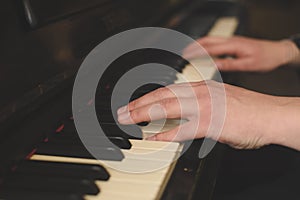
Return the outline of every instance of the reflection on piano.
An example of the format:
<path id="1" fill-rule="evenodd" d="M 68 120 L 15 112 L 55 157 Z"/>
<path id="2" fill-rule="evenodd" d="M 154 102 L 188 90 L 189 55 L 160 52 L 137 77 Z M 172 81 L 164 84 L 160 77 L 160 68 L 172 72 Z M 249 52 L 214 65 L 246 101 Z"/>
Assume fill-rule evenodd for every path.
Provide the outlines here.
<path id="1" fill-rule="evenodd" d="M 92 0 L 88 1 L 80 0 L 24 0 L 12 1 L 6 0 L 1 2 L 1 24 L 4 30 L 1 32 L 0 87 L 3 97 L 0 101 L 1 114 L 0 141 L 0 199 L 119 199 L 199 199 L 209 199 L 212 195 L 221 146 L 217 147 L 207 158 L 200 160 L 197 156 L 202 140 L 195 140 L 189 149 L 175 162 L 157 171 L 139 174 L 126 173 L 112 169 L 100 160 L 94 159 L 82 144 L 76 132 L 71 112 L 71 93 L 73 80 L 80 63 L 93 47 L 111 35 L 130 28 L 145 26 L 161 26 L 177 30 L 196 38 L 206 35 L 230 36 L 236 31 L 238 23 L 235 4 L 226 2 L 189 1 L 179 0 L 140 1 L 136 0 L 120 1 Z M 214 78 L 215 70 L 210 65 L 200 69 L 204 77 L 200 77 L 192 66 L 165 52 L 147 50 L 122 57 L 104 74 L 96 100 L 96 110 L 102 116 L 100 121 L 109 139 L 122 150 L 106 146 L 97 146 L 104 160 L 117 164 L 128 170 L 141 169 L 147 165 L 159 165 L 179 156 L 185 144 L 172 143 L 157 157 L 143 158 L 143 154 L 155 151 L 164 147 L 167 143 L 141 140 L 143 136 L 154 133 L 158 124 L 152 123 L 140 127 L 140 137 L 132 137 L 122 132 L 112 120 L 111 116 L 109 92 L 113 86 L 111 74 L 121 74 L 125 70 L 142 63 L 153 61 L 164 63 L 177 69 L 178 74 L 165 74 L 159 78 L 168 84 L 182 82 L 181 73 L 190 81 L 197 81 Z M 136 98 L 161 86 L 158 85 L 148 85 L 137 90 L 132 99 Z M 163 127 L 166 129 L 174 127 L 176 122 L 170 121 Z M 204 62 L 200 58 L 199 63 Z"/>

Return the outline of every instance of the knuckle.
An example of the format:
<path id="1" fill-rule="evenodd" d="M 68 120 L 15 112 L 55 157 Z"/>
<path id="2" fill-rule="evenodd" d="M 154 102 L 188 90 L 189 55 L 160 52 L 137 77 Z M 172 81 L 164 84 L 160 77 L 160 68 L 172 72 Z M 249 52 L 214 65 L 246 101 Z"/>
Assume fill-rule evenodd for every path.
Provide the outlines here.
<path id="1" fill-rule="evenodd" d="M 131 110 L 136 108 L 138 103 L 137 104 L 137 100 L 130 102 L 129 105 L 129 109 Z"/>
<path id="2" fill-rule="evenodd" d="M 163 99 L 160 104 L 163 108 L 168 109 L 171 107 L 173 107 L 176 102 L 174 99 Z"/>
<path id="3" fill-rule="evenodd" d="M 156 90 L 155 91 L 153 94 L 154 98 L 160 99 L 163 98 L 164 93 L 162 89 L 163 88 L 160 88 Z"/>
<path id="4" fill-rule="evenodd" d="M 132 111 L 130 115 L 132 120 L 135 121 L 136 121 L 140 118 L 141 114 L 142 113 L 138 110 L 134 110 L 136 111 Z"/>

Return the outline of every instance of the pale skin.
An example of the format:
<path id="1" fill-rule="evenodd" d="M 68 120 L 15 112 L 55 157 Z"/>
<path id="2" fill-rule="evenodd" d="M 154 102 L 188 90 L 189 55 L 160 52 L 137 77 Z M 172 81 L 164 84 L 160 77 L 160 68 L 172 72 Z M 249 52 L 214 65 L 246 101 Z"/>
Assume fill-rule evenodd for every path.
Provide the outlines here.
<path id="1" fill-rule="evenodd" d="M 196 138 L 202 138 L 207 136 L 207 131 L 210 125 L 212 115 L 211 98 L 208 88 L 212 89 L 214 96 L 221 99 L 222 92 L 225 88 L 226 105 L 225 120 L 219 136 L 210 136 L 218 141 L 240 149 L 253 149 L 272 144 L 277 144 L 300 150 L 300 98 L 296 97 L 280 97 L 262 94 L 234 86 L 213 81 L 188 83 L 173 85 L 167 88 L 162 88 L 152 92 L 132 102 L 118 110 L 118 121 L 123 124 L 129 124 L 165 118 L 183 118 L 188 119 L 188 122 L 180 127 L 182 131 L 178 133 L 179 127 L 169 131 L 160 133 L 147 139 L 149 140 L 174 141 L 181 141 Z M 197 40 L 206 50 L 211 56 L 228 55 L 232 58 L 216 59 L 216 63 L 220 70 L 258 71 L 262 72 L 272 70 L 284 64 L 294 62 L 299 54 L 297 47 L 291 41 L 271 41 L 259 40 L 241 37 L 224 38 L 208 37 Z M 184 50 L 184 57 L 189 58 L 193 58 L 200 56 L 201 52 L 196 52 L 194 48 L 195 44 L 192 44 Z M 194 135 L 189 134 L 192 124 L 199 124 Z"/>
<path id="2" fill-rule="evenodd" d="M 289 40 L 273 41 L 253 39 L 244 37 L 235 36 L 230 38 L 214 37 L 205 37 L 196 41 L 208 52 L 210 56 L 216 56 L 225 55 L 232 56 L 235 58 L 219 59 L 215 59 L 215 62 L 219 69 L 223 71 L 254 71 L 261 72 L 270 71 L 282 65 L 293 62 L 299 62 L 299 51 L 295 44 Z M 197 57 L 203 54 L 197 46 L 196 44 L 192 44 L 184 50 L 184 57 L 188 59 Z"/>

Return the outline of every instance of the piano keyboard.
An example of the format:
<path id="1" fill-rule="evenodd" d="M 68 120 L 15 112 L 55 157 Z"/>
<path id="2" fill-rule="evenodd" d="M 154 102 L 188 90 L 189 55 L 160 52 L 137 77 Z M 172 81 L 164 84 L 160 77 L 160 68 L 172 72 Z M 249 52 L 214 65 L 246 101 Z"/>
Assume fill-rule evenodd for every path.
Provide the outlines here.
<path id="1" fill-rule="evenodd" d="M 175 83 L 179 83 L 186 82 L 187 79 L 190 82 L 196 81 L 207 80 L 212 79 L 216 71 L 215 67 L 209 58 L 204 58 L 200 59 L 193 60 L 193 62 L 198 66 L 187 65 L 183 70 L 183 77 L 180 73 L 177 77 L 178 78 L 175 82 Z M 224 17 L 217 20 L 214 25 L 211 29 L 208 34 L 208 36 L 213 36 L 228 37 L 232 36 L 237 28 L 238 24 L 238 19 L 234 17 Z M 199 67 L 196 71 L 195 67 Z M 201 75 L 197 72 L 200 71 Z"/>
<path id="2" fill-rule="evenodd" d="M 103 165 L 108 164 L 114 166 L 119 165 L 118 168 L 134 172 L 135 170 L 137 173 L 129 173 L 116 170 L 113 168 L 105 166 L 111 178 L 107 181 L 96 181 L 96 185 L 101 189 L 99 195 L 89 195 L 85 196 L 85 199 L 95 200 L 98 199 L 133 199 L 131 200 L 140 199 L 155 199 L 159 197 L 166 182 L 172 171 L 174 164 L 170 165 L 170 162 L 177 157 L 181 150 L 179 143 L 171 143 L 166 150 L 160 150 L 166 146 L 166 142 L 153 142 L 141 140 L 130 140 L 132 147 L 130 150 L 122 150 L 125 156 L 125 157 L 121 162 L 115 161 L 103 161 L 91 159 L 84 159 L 38 155 L 32 156 L 31 160 L 38 160 L 56 162 L 65 162 L 87 164 L 99 164 Z M 139 173 L 137 172 L 145 170 L 158 169 L 160 170 L 152 171 L 148 173 Z M 159 151 L 159 156 L 152 157 L 146 155 L 151 155 L 151 152 L 156 152 Z M 136 154 L 136 157 L 131 155 Z"/>
<path id="3" fill-rule="evenodd" d="M 14 193 L 16 200 L 23 195 L 27 195 L 32 199 L 39 199 L 37 196 L 44 192 L 45 194 L 45 199 L 68 199 L 107 200 L 115 200 L 119 199 L 128 200 L 149 200 L 160 199 L 164 190 L 166 184 L 176 163 L 176 158 L 181 154 L 182 146 L 178 143 L 140 140 L 130 139 L 131 148 L 121 150 L 125 157 L 123 160 L 119 161 L 96 160 L 91 158 L 84 158 L 69 156 L 47 155 L 38 153 L 34 153 L 24 165 L 41 166 L 40 174 L 49 174 L 48 179 L 44 182 L 37 176 L 33 177 L 34 182 L 29 182 L 26 186 L 19 184 L 12 178 L 8 185 L 8 191 L 14 192 L 18 190 L 18 194 Z M 175 84 L 188 81 L 198 81 L 210 79 L 214 76 L 215 69 L 209 61 L 205 59 L 199 59 L 194 61 L 197 62 L 202 75 L 199 75 L 192 65 L 187 65 L 183 70 L 182 74 L 178 74 Z M 232 17 L 218 19 L 208 35 L 228 37 L 234 33 L 238 23 L 237 19 Z M 141 127 L 144 137 L 154 134 L 161 131 L 161 122 L 152 122 L 147 126 Z M 163 130 L 171 129 L 181 122 L 174 120 L 170 120 L 163 126 Z M 16 172 L 21 171 L 19 176 L 24 177 L 23 182 L 28 179 L 28 175 L 22 171 L 22 166 L 17 168 Z M 51 170 L 60 165 L 65 165 L 58 171 Z M 86 171 L 85 166 L 96 171 L 94 173 Z M 47 187 L 45 191 L 37 192 L 34 190 Z M 54 177 L 61 178 L 60 182 L 51 179 Z M 64 179 L 63 174 L 70 178 L 71 181 Z M 129 173 L 131 172 L 145 172 L 143 173 Z M 123 171 L 115 170 L 117 169 L 123 169 Z M 81 182 L 75 184 L 76 180 Z M 15 186 L 20 187 L 16 190 Z M 22 187 L 27 189 L 23 191 Z M 158 169 L 154 171 L 151 169 Z"/>
<path id="4" fill-rule="evenodd" d="M 175 83 L 194 82 L 204 80 L 209 80 L 213 78 L 216 72 L 216 68 L 210 58 L 201 58 L 197 59 L 194 59 L 193 62 L 196 66 L 189 64 L 184 67 L 182 73 L 177 73 L 177 80 L 175 80 Z M 237 28 L 238 24 L 238 19 L 235 17 L 222 17 L 216 21 L 214 25 L 209 32 L 207 36 L 213 36 L 228 37 L 232 36 Z M 180 123 L 178 120 L 169 120 L 162 128 L 161 121 L 154 122 L 150 124 L 146 127 L 142 127 L 143 132 L 145 133 L 145 137 L 155 134 L 162 131 L 166 131 L 172 129 Z M 198 73 L 201 72 L 201 74 Z"/>

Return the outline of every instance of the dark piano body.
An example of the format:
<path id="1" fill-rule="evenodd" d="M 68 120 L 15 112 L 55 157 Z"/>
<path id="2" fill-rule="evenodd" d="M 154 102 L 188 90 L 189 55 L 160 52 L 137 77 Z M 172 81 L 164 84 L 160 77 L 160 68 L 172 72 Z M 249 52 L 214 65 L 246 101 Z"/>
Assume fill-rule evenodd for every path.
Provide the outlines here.
<path id="1" fill-rule="evenodd" d="M 26 165 L 26 160 L 40 144 L 54 132 L 71 114 L 71 100 L 72 84 L 77 70 L 85 57 L 95 46 L 108 37 L 121 31 L 136 27 L 151 26 L 158 26 L 176 29 L 192 36 L 197 37 L 205 35 L 216 19 L 232 6 L 231 3 L 181 0 L 154 0 L 150 1 L 132 0 L 87 0 L 2 0 L 0 8 L 1 39 L 0 54 L 0 89 L 1 93 L 0 104 L 0 199 L 17 199 L 24 195 L 22 199 L 28 199 L 26 190 L 9 188 L 13 191 L 23 191 L 18 194 L 7 194 L 6 185 L 8 180 L 19 176 L 13 174 L 23 168 L 18 166 Z M 197 153 L 201 144 L 201 140 L 196 140 L 188 150 L 178 161 L 161 198 L 164 199 L 211 199 L 216 177 L 218 163 L 222 146 L 218 145 L 208 157 L 202 160 L 197 157 Z M 180 72 L 181 66 L 177 66 L 176 57 L 165 52 L 152 52 L 156 54 L 165 56 L 157 56 L 156 60 L 171 65 Z M 152 60 L 141 56 L 142 52 L 137 52 L 138 59 L 129 55 L 122 63 L 131 66 Z M 37 179 L 30 180 L 28 184 L 33 184 L 39 183 L 40 179 L 50 177 L 41 177 L 32 170 L 32 175 Z M 48 194 L 36 192 L 35 196 L 29 196 L 39 199 L 39 195 Z M 123 66 L 119 66 L 117 61 L 114 70 L 121 70 Z M 68 191 L 75 194 L 71 198 L 76 199 L 76 191 Z M 56 197 L 49 190 L 50 197 Z M 59 180 L 51 180 L 55 183 L 59 183 Z M 106 76 L 113 72 L 107 71 Z M 26 170 L 30 169 L 29 163 Z M 150 90 L 156 87 L 152 86 Z M 104 82 L 108 80 L 104 78 Z"/>

